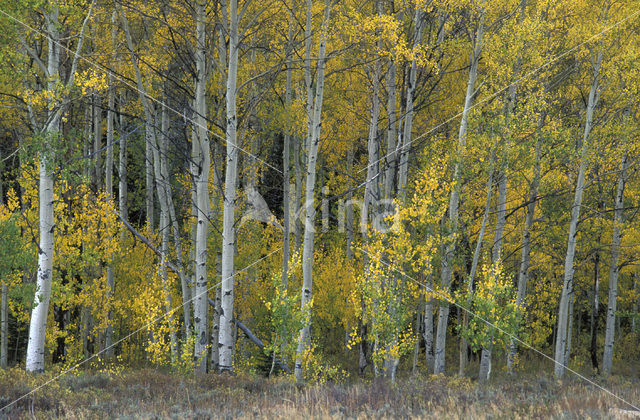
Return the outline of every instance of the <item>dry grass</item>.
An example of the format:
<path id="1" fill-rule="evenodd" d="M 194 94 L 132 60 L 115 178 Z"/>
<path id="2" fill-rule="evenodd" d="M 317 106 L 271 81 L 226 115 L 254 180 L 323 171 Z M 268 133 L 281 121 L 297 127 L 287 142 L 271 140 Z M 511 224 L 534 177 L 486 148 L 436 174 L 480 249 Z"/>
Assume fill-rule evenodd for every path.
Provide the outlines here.
<path id="1" fill-rule="evenodd" d="M 268 379 L 247 375 L 231 376 L 207 375 L 194 377 L 165 373 L 154 370 L 136 370 L 113 376 L 84 373 L 78 376 L 64 377 L 0 413 L 0 418 L 59 418 L 82 419 L 105 418 L 202 418 L 439 418 L 625 418 L 631 408 L 602 391 L 577 380 L 558 382 L 547 377 L 524 374 L 513 378 L 504 375 L 483 387 L 468 379 L 438 376 L 402 378 L 395 385 L 384 381 L 359 382 L 340 384 L 310 385 L 303 389 L 296 388 L 289 378 Z M 32 377 L 15 368 L 0 374 L 0 405 L 4 405 L 46 380 L 49 376 Z M 640 402 L 639 381 L 613 377 L 606 384 L 612 392 L 633 403 Z"/>

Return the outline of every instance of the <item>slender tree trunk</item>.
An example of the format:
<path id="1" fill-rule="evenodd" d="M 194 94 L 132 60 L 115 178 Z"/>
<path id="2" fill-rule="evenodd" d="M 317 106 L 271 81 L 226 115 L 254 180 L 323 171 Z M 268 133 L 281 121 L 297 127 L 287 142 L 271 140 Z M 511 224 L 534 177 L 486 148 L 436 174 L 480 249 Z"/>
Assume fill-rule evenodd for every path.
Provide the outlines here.
<path id="1" fill-rule="evenodd" d="M 633 277 L 634 281 L 633 282 L 633 286 L 637 297 L 635 301 L 634 300 L 633 310 L 632 325 L 632 329 L 633 333 L 637 333 L 637 317 L 639 312 L 640 306 L 640 281 L 638 281 L 638 276 L 636 272 L 634 272 Z"/>
<path id="2" fill-rule="evenodd" d="M 351 147 L 347 152 L 347 162 L 349 177 L 349 191 L 346 197 L 345 211 L 346 215 L 346 257 L 349 262 L 353 259 L 353 248 L 352 250 L 354 228 L 353 225 L 354 220 L 353 203 L 353 198 L 351 177 L 353 176 L 353 167 L 354 153 Z"/>
<path id="3" fill-rule="evenodd" d="M 145 215 L 150 229 L 153 229 L 154 225 L 154 189 L 153 166 L 153 160 L 151 144 L 147 141 L 145 143 Z"/>
<path id="4" fill-rule="evenodd" d="M 171 194 L 171 189 L 167 159 L 168 151 L 168 138 L 169 124 L 167 110 L 166 106 L 162 106 L 161 115 L 161 131 L 160 136 L 156 137 L 156 143 L 154 146 L 154 163 L 156 182 L 161 210 L 161 221 L 160 225 L 161 233 L 161 250 L 162 258 L 160 270 L 160 275 L 165 295 L 166 312 L 171 312 L 169 316 L 171 351 L 172 362 L 176 363 L 178 355 L 178 347 L 174 316 L 172 310 L 173 306 L 167 269 L 169 254 L 169 239 L 171 231 L 171 212 L 170 207 L 173 206 Z M 164 98 L 165 104 L 167 99 L 165 94 Z"/>
<path id="5" fill-rule="evenodd" d="M 494 167 L 495 149 L 491 150 L 489 177 L 487 184 L 487 191 L 485 203 L 485 208 L 480 230 L 478 234 L 478 238 L 474 252 L 471 269 L 467 281 L 467 294 L 468 298 L 467 303 L 470 304 L 473 291 L 473 286 L 478 265 L 488 219 L 491 207 L 491 200 L 493 189 Z M 464 376 L 468 359 L 468 342 L 462 337 L 460 343 L 459 368 L 459 376 Z M 462 315 L 463 328 L 467 328 L 468 324 L 468 312 L 464 311 Z"/>
<path id="6" fill-rule="evenodd" d="M 207 347 L 209 343 L 208 314 L 208 294 L 207 249 L 209 230 L 210 197 L 209 193 L 210 147 L 207 131 L 205 86 L 207 82 L 206 65 L 206 41 L 205 37 L 206 3 L 198 0 L 195 5 L 196 35 L 195 61 L 196 65 L 196 72 L 194 106 L 194 128 L 197 141 L 198 156 L 197 167 L 197 175 L 194 179 L 195 183 L 197 220 L 196 227 L 195 260 L 195 294 L 193 298 L 195 339 L 194 355 L 196 371 L 205 372 L 208 366 Z"/>
<path id="7" fill-rule="evenodd" d="M 290 199 L 290 162 L 291 134 L 290 121 L 287 119 L 283 141 L 283 248 L 282 271 L 282 283 L 285 290 L 288 288 L 290 249 L 290 212 L 291 208 Z M 294 33 L 294 24 L 293 15 L 290 14 L 289 34 L 288 35 L 289 42 L 286 48 L 287 66 L 285 88 L 285 99 L 286 113 L 290 112 L 292 100 L 292 79 L 293 65 L 291 61 L 292 47 L 292 41 Z M 284 340 L 288 340 L 285 336 Z"/>
<path id="8" fill-rule="evenodd" d="M 39 153 L 40 166 L 39 171 L 39 243 L 37 281 L 36 290 L 31 313 L 26 359 L 26 371 L 31 372 L 44 372 L 45 337 L 53 273 L 54 233 L 54 219 L 53 180 L 48 163 L 53 162 L 53 151 L 46 150 Z M 60 65 L 60 38 L 58 17 L 60 12 L 56 3 L 50 12 L 45 14 L 48 42 L 48 88 L 51 92 L 55 89 Z M 60 114 L 59 109 L 50 112 L 49 121 L 42 133 L 54 137 L 60 134 Z M 52 103 L 48 109 L 53 109 L 58 104 Z"/>
<path id="9" fill-rule="evenodd" d="M 600 267 L 599 263 L 601 258 L 598 251 L 594 258 L 594 279 L 593 308 L 591 316 L 590 336 L 591 334 L 590 351 L 591 359 L 593 368 L 597 371 L 599 371 L 597 355 L 597 325 L 599 318 L 599 287 Z M 579 327 L 577 331 L 581 331 Z"/>
<path id="10" fill-rule="evenodd" d="M 409 75 L 406 97 L 406 102 L 402 140 L 402 145 L 398 144 L 397 146 L 402 146 L 400 150 L 399 157 L 397 187 L 397 197 L 401 202 L 405 201 L 408 170 L 408 165 L 410 149 L 409 146 L 412 140 L 412 128 L 414 113 L 414 99 L 417 77 L 417 61 L 412 59 Z M 413 43 L 414 50 L 418 48 L 421 42 L 424 23 L 424 11 L 420 8 L 416 8 L 414 23 L 415 31 Z M 398 160 L 398 155 L 393 157 Z"/>
<path id="11" fill-rule="evenodd" d="M 522 245 L 521 258 L 518 276 L 516 303 L 519 307 L 522 307 L 526 293 L 526 289 L 529 277 L 530 256 L 531 248 L 531 233 L 533 225 L 536 204 L 540 179 L 540 169 L 542 138 L 540 131 L 543 127 L 545 115 L 541 114 L 536 135 L 537 136 L 535 148 L 534 169 L 534 175 L 530 186 L 525 218 L 525 226 L 522 241 Z M 508 371 L 512 373 L 516 361 L 517 351 L 517 346 L 516 341 L 512 339 L 510 343 L 510 347 L 507 362 Z"/>
<path id="12" fill-rule="evenodd" d="M 302 258 L 303 278 L 301 297 L 301 307 L 303 311 L 310 311 L 309 304 L 311 300 L 313 281 L 313 262 L 315 227 L 314 189 L 316 178 L 316 166 L 321 130 L 321 118 L 324 88 L 326 40 L 331 0 L 325 0 L 325 6 L 321 37 L 318 52 L 316 86 L 312 117 L 310 124 L 307 155 L 307 170 L 305 194 L 305 208 L 306 208 Z M 296 379 L 299 383 L 303 383 L 303 375 L 302 360 L 307 349 L 310 333 L 310 322 L 308 318 L 300 332 L 294 372 Z M 309 1 L 307 15 L 311 13 Z M 310 16 L 307 21 L 310 25 Z"/>
<path id="13" fill-rule="evenodd" d="M 95 92 L 92 96 L 93 135 L 93 162 L 94 164 L 92 176 L 96 187 L 96 191 L 100 191 L 101 187 L 102 172 L 101 168 L 102 164 L 102 102 L 100 95 Z"/>
<path id="14" fill-rule="evenodd" d="M 119 214 L 123 220 L 128 220 L 128 213 L 127 198 L 128 194 L 127 175 L 127 139 L 124 130 L 123 114 L 120 114 L 120 128 L 119 151 L 119 184 L 118 188 L 119 200 Z M 127 231 L 123 228 L 121 231 L 121 239 L 124 239 L 124 233 Z"/>
<path id="15" fill-rule="evenodd" d="M 423 323 L 422 317 L 423 313 L 421 309 L 422 305 L 423 304 L 419 303 L 416 309 L 416 313 L 415 334 L 416 332 L 414 347 L 414 351 L 412 365 L 412 373 L 414 376 L 417 372 L 417 368 L 420 349 L 421 334 L 420 334 Z"/>
<path id="16" fill-rule="evenodd" d="M 569 323 L 568 321 L 567 344 L 565 350 L 564 358 L 563 362 L 564 366 L 568 366 L 570 360 L 571 350 L 571 346 L 573 335 L 573 318 L 574 312 L 575 294 L 572 293 L 570 299 L 568 313 L 568 317 Z"/>
<path id="17" fill-rule="evenodd" d="M 484 33 L 484 23 L 485 11 L 483 2 L 481 6 L 481 14 L 475 38 L 474 47 L 471 57 L 471 62 L 463 112 L 461 118 L 458 140 L 458 148 L 455 162 L 452 188 L 449 203 L 449 214 L 450 232 L 449 241 L 442 259 L 441 284 L 445 291 L 449 289 L 453 272 L 452 262 L 456 247 L 455 238 L 458 227 L 459 193 L 464 152 L 466 145 L 466 141 L 469 112 L 473 103 L 478 65 L 480 58 Z M 434 374 L 445 373 L 445 355 L 446 335 L 449 312 L 449 304 L 445 301 L 441 301 L 439 310 L 434 364 Z"/>
<path id="18" fill-rule="evenodd" d="M 219 350 L 220 354 L 219 371 L 233 371 L 234 325 L 233 321 L 234 313 L 234 268 L 235 234 L 234 222 L 236 187 L 238 172 L 237 124 L 236 95 L 238 56 L 238 27 L 237 0 L 229 0 L 229 42 L 228 69 L 226 91 L 226 131 L 227 151 L 226 162 L 222 244 L 221 301 Z"/>
<path id="19" fill-rule="evenodd" d="M 427 372 L 433 372 L 434 364 L 433 339 L 434 339 L 434 308 L 433 299 L 428 299 L 425 304 L 424 323 L 424 327 L 425 357 Z M 430 280 L 427 284 L 428 288 L 432 287 Z M 425 289 L 425 293 L 427 293 L 428 289 Z"/>
<path id="20" fill-rule="evenodd" d="M 565 367 L 563 363 L 565 353 L 569 353 L 568 344 L 568 327 L 571 321 L 569 317 L 569 302 L 573 292 L 573 280 L 574 268 L 573 264 L 575 255 L 577 230 L 585 184 L 585 178 L 588 162 L 589 136 L 592 128 L 594 111 L 599 98 L 599 80 L 602 57 L 602 49 L 598 53 L 594 69 L 593 79 L 588 100 L 584 133 L 582 143 L 582 148 L 580 164 L 572 208 L 568 236 L 567 250 L 565 260 L 563 285 L 560 299 L 557 326 L 557 336 L 555 350 L 555 362 L 554 372 L 556 377 L 561 378 L 565 372 Z"/>
<path id="21" fill-rule="evenodd" d="M 384 179 L 384 197 L 387 201 L 387 209 L 389 209 L 394 189 L 394 183 L 396 172 L 396 147 L 397 131 L 396 127 L 397 119 L 396 105 L 397 75 L 397 65 L 393 58 L 390 60 L 387 78 L 387 91 L 388 95 L 387 100 L 388 128 L 387 126 L 387 152 Z M 415 35 L 419 37 L 420 33 Z M 418 20 L 421 17 L 417 16 Z"/>
<path id="22" fill-rule="evenodd" d="M 628 156 L 625 154 L 621 163 L 616 195 L 612 241 L 611 260 L 609 268 L 609 292 L 606 318 L 605 340 L 603 362 L 603 370 L 605 374 L 610 375 L 612 366 L 614 341 L 614 325 L 617 305 L 619 268 L 618 263 L 620 253 L 621 239 L 622 234 L 621 230 L 623 221 L 624 197 L 624 191 L 628 166 Z"/>
<path id="23" fill-rule="evenodd" d="M 212 323 L 212 332 L 211 343 L 215 344 L 219 342 L 220 321 L 221 305 L 221 287 L 218 285 L 216 289 L 213 318 Z M 220 354 L 218 345 L 213 345 L 211 350 L 212 358 L 212 370 L 215 372 L 219 371 L 219 364 Z M 221 255 L 219 252 L 216 256 L 216 281 L 220 285 L 221 273 Z"/>
<path id="24" fill-rule="evenodd" d="M 107 102 L 107 127 L 106 138 L 107 144 L 105 168 L 105 185 L 106 197 L 109 202 L 113 202 L 113 177 L 114 155 L 113 146 L 114 148 L 114 123 L 115 115 L 114 111 L 115 103 L 115 95 L 114 76 L 110 72 L 109 77 L 109 88 Z M 107 327 L 105 333 L 105 353 L 107 357 L 113 356 L 113 314 L 110 308 L 108 314 Z M 107 289 L 106 294 L 107 302 L 111 307 L 111 300 L 115 289 L 113 268 L 112 264 L 113 256 L 111 254 L 109 263 L 107 267 Z M 117 33 L 116 16 L 115 11 L 112 15 L 112 42 L 115 48 L 116 37 Z"/>
<path id="25" fill-rule="evenodd" d="M 0 317 L 0 368 L 6 368 L 8 363 L 8 286 L 3 283 L 1 287 Z"/>
<path id="26" fill-rule="evenodd" d="M 492 259 L 493 269 L 495 270 L 501 259 L 502 243 L 506 218 L 507 172 L 507 163 L 504 162 L 500 171 L 500 181 L 498 185 L 498 199 L 496 227 L 492 252 Z M 484 345 L 482 349 L 479 373 L 479 382 L 482 383 L 488 381 L 490 377 L 491 367 L 492 362 L 491 357 L 493 345 L 493 331 L 489 335 L 489 342 Z M 507 152 L 505 149 L 503 160 L 507 159 Z M 506 140 L 503 145 L 506 150 L 508 147 Z"/>
<path id="27" fill-rule="evenodd" d="M 135 74 L 138 89 L 145 116 L 145 132 L 146 144 L 150 153 L 152 173 L 160 206 L 161 258 L 159 272 L 165 297 L 165 308 L 168 313 L 172 310 L 172 299 L 169 289 L 167 271 L 168 246 L 170 227 L 169 206 L 167 194 L 168 188 L 168 179 L 163 179 L 163 172 L 167 173 L 167 169 L 163 167 L 161 152 L 166 156 L 166 151 L 161 151 L 156 134 L 154 113 L 146 91 L 136 57 L 134 53 L 133 44 L 128 21 L 120 5 L 118 6 L 121 17 L 126 40 Z M 177 360 L 177 338 L 175 332 L 172 328 L 170 334 L 172 361 Z M 169 316 L 169 322 L 173 325 L 173 316 Z"/>

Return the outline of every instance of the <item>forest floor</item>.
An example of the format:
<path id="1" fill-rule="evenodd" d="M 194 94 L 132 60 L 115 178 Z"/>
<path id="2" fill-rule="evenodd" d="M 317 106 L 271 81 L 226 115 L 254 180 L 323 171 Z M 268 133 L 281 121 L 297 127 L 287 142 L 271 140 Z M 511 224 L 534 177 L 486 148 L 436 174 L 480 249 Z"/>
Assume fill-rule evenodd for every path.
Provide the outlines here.
<path id="1" fill-rule="evenodd" d="M 253 375 L 223 376 L 211 374 L 198 376 L 173 374 L 150 369 L 143 369 L 115 374 L 85 373 L 60 378 L 0 412 L 0 418 L 58 418 L 81 419 L 106 418 L 164 418 L 171 419 L 196 418 L 474 418 L 632 418 L 632 408 L 604 391 L 577 378 L 557 381 L 541 374 L 524 373 L 512 377 L 502 372 L 484 387 L 467 378 L 436 376 L 412 376 L 400 378 L 395 385 L 384 381 L 358 381 L 309 385 L 301 389 L 297 388 L 290 378 L 278 377 L 269 379 Z M 25 374 L 22 369 L 15 368 L 0 372 L 0 408 L 53 377 L 54 373 L 35 376 Z M 640 405 L 640 379 L 614 376 L 606 380 L 598 377 L 598 383 L 632 404 Z"/>

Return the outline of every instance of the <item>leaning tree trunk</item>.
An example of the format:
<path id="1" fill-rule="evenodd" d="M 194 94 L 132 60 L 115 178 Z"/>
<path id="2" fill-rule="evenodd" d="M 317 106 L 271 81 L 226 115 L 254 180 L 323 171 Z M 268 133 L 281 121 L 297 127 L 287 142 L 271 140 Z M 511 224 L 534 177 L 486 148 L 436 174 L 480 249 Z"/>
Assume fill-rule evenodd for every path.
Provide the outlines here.
<path id="1" fill-rule="evenodd" d="M 458 227 L 459 193 L 461 174 L 463 168 L 462 161 L 466 147 L 467 128 L 470 110 L 473 103 L 478 65 L 480 58 L 484 33 L 484 23 L 485 13 L 483 1 L 479 25 L 475 37 L 474 48 L 471 55 L 471 62 L 465 99 L 459 130 L 458 142 L 451 193 L 449 203 L 449 213 L 450 233 L 447 245 L 442 260 L 441 285 L 445 290 L 449 289 L 453 272 L 452 262 L 456 247 L 455 238 Z M 445 357 L 446 335 L 449 313 L 449 303 L 443 299 L 440 304 L 436 337 L 436 344 L 434 356 L 434 374 L 440 374 L 445 372 Z"/>
<path id="2" fill-rule="evenodd" d="M 238 27 L 237 0 L 229 0 L 229 42 L 228 69 L 226 91 L 226 137 L 227 147 L 224 202 L 223 214 L 221 288 L 221 304 L 219 342 L 219 371 L 233 371 L 234 326 L 233 320 L 234 314 L 234 268 L 235 234 L 234 222 L 236 187 L 238 172 L 237 122 L 236 95 L 238 56 Z"/>
<path id="3" fill-rule="evenodd" d="M 312 117 L 310 123 L 309 138 L 307 142 L 307 170 L 305 196 L 305 205 L 306 210 L 304 230 L 302 263 L 303 273 L 303 278 L 301 296 L 301 307 L 303 311 L 310 311 L 309 304 L 311 300 L 313 280 L 312 276 L 313 263 L 315 224 L 314 189 L 316 177 L 316 166 L 321 130 L 321 118 L 324 88 L 325 56 L 327 31 L 331 0 L 325 0 L 325 6 L 321 37 L 318 52 L 316 84 L 316 89 Z M 303 374 L 302 361 L 307 350 L 310 333 L 310 321 L 308 316 L 299 334 L 294 373 L 298 383 L 303 383 Z M 309 1 L 307 13 L 311 13 Z M 310 24 L 310 18 L 306 23 Z"/>
<path id="4" fill-rule="evenodd" d="M 602 57 L 602 50 L 600 50 L 595 63 L 593 78 L 587 105 L 585 127 L 583 136 L 581 158 L 572 208 L 568 236 L 567 250 L 565 258 L 563 285 L 559 304 L 556 341 L 554 358 L 555 362 L 554 372 L 556 377 L 560 378 L 564 375 L 565 369 L 564 359 L 565 353 L 569 353 L 568 345 L 568 327 L 570 322 L 569 313 L 570 298 L 573 293 L 573 282 L 574 268 L 573 264 L 575 255 L 577 228 L 585 185 L 585 177 L 588 164 L 589 137 L 593 123 L 593 114 L 599 98 L 599 80 Z"/>
<path id="5" fill-rule="evenodd" d="M 603 372 L 608 375 L 611 374 L 613 356 L 614 338 L 615 322 L 618 291 L 618 279 L 619 269 L 618 262 L 620 253 L 621 239 L 622 234 L 621 230 L 623 221 L 624 193 L 628 161 L 626 153 L 621 164 L 616 192 L 616 196 L 612 242 L 611 259 L 609 271 L 609 290 L 606 320 L 605 338 L 603 362 Z"/>

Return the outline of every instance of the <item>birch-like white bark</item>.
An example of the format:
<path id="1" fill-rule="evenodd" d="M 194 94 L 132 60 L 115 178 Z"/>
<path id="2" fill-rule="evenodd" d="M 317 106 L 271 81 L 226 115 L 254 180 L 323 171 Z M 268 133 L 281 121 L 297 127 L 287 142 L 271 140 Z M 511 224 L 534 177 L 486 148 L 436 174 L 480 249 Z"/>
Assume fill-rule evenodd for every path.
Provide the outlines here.
<path id="1" fill-rule="evenodd" d="M 606 320 L 604 351 L 603 362 L 603 372 L 608 375 L 611 374 L 613 355 L 615 324 L 618 290 L 618 277 L 619 271 L 618 262 L 620 254 L 622 231 L 624 200 L 624 191 L 628 166 L 628 159 L 626 153 L 622 161 L 618 178 L 618 184 L 616 190 L 616 197 L 614 215 L 614 222 L 612 238 L 611 259 L 609 270 L 609 290 Z"/>
<path id="2" fill-rule="evenodd" d="M 466 143 L 468 120 L 474 97 L 478 65 L 482 49 L 484 30 L 485 11 L 483 2 L 481 6 L 480 17 L 470 61 L 471 62 L 464 105 L 459 129 L 458 144 L 454 167 L 453 182 L 449 203 L 449 218 L 450 228 L 449 242 L 446 247 L 442 260 L 441 279 L 441 286 L 448 291 L 453 273 L 452 262 L 456 247 L 455 238 L 458 227 L 459 192 L 463 159 Z M 444 373 L 445 367 L 445 357 L 446 335 L 449 313 L 449 303 L 441 300 L 438 316 L 438 324 L 436 332 L 436 340 L 434 356 L 434 374 Z"/>
<path id="3" fill-rule="evenodd" d="M 8 286 L 3 283 L 1 287 L 0 317 L 0 368 L 6 368 L 8 363 Z"/>
<path id="4" fill-rule="evenodd" d="M 209 192 L 210 152 L 210 145 L 207 130 L 205 89 L 207 76 L 206 71 L 206 1 L 198 0 L 195 4 L 196 36 L 195 60 L 196 70 L 194 105 L 194 129 L 197 142 L 196 146 L 199 158 L 197 162 L 197 173 L 194 178 L 195 186 L 197 220 L 196 224 L 195 261 L 195 284 L 193 300 L 194 315 L 193 320 L 195 337 L 194 356 L 196 371 L 205 372 L 208 366 L 207 348 L 209 343 L 208 300 L 208 280 L 207 263 L 208 257 L 207 250 L 209 230 L 210 197 Z"/>
<path id="5" fill-rule="evenodd" d="M 490 161 L 489 178 L 487 182 L 487 191 L 485 203 L 485 208 L 477 241 L 473 256 L 472 265 L 466 282 L 467 290 L 467 303 L 470 303 L 473 291 L 473 286 L 478 265 L 483 242 L 491 206 L 491 201 L 493 189 L 494 177 L 494 169 L 495 149 L 492 149 L 491 154 Z M 460 340 L 459 365 L 459 376 L 464 376 L 467 364 L 468 344 L 466 340 L 462 337 Z M 467 328 L 468 324 L 468 312 L 463 311 L 462 318 L 463 328 Z"/>
<path id="6" fill-rule="evenodd" d="M 119 207 L 119 214 L 123 220 L 128 220 L 128 213 L 127 198 L 128 194 L 127 175 L 127 139 L 124 130 L 124 123 L 123 114 L 120 114 L 120 124 L 119 131 L 120 129 L 119 150 L 119 167 L 118 171 L 119 179 L 118 191 Z M 121 239 L 124 239 L 125 229 L 123 228 L 121 232 Z M 121 100 L 123 103 L 123 99 L 121 95 Z"/>
<path id="7" fill-rule="evenodd" d="M 307 142 L 307 154 L 305 200 L 305 207 L 306 211 L 304 231 L 302 264 L 303 272 L 303 278 L 301 296 L 301 309 L 308 312 L 312 294 L 313 278 L 313 262 L 315 227 L 314 189 L 316 178 L 316 166 L 321 130 L 321 119 L 324 88 L 326 40 L 331 0 L 326 0 L 325 5 L 321 36 L 318 50 L 317 71 L 312 117 L 310 124 L 310 137 Z M 294 373 L 297 381 L 302 384 L 303 378 L 302 360 L 307 349 L 310 333 L 310 322 L 308 318 L 299 334 Z M 311 13 L 309 0 L 307 14 Z M 306 20 L 310 26 L 310 17 Z"/>
<path id="8" fill-rule="evenodd" d="M 540 131 L 544 123 L 545 114 L 543 113 L 540 117 L 536 134 L 536 139 L 534 163 L 534 175 L 529 189 L 528 202 L 526 207 L 525 224 L 522 240 L 521 260 L 518 273 L 518 277 L 516 303 L 518 307 L 522 307 L 525 297 L 529 274 L 531 247 L 531 233 L 533 225 L 536 203 L 538 197 L 538 193 L 540 178 L 540 173 L 542 138 Z M 512 339 L 510 343 L 509 353 L 507 359 L 507 367 L 509 372 L 513 374 L 514 365 L 516 361 L 517 351 L 517 346 L 516 341 Z"/>
<path id="9" fill-rule="evenodd" d="M 45 339 L 48 309 L 51 289 L 54 246 L 54 224 L 53 179 L 49 171 L 48 165 L 53 156 L 47 155 L 52 151 L 42 151 L 39 156 L 40 165 L 39 174 L 39 229 L 40 233 L 38 255 L 37 283 L 30 320 L 26 359 L 26 370 L 30 372 L 44 372 Z M 60 40 L 59 3 L 52 4 L 50 10 L 44 13 L 48 51 L 46 74 L 48 80 L 47 89 L 53 92 L 59 80 L 60 61 L 61 57 L 60 48 Z M 40 133 L 55 138 L 60 134 L 60 124 L 62 113 L 62 108 L 59 102 L 53 101 L 48 104 L 47 122 Z M 78 60 L 83 44 L 85 30 L 92 14 L 93 6 L 93 1 L 82 24 L 75 53 L 72 61 L 71 68 L 66 85 L 71 86 L 74 81 Z M 39 57 L 32 57 L 39 61 Z"/>
<path id="10" fill-rule="evenodd" d="M 565 374 L 564 354 L 568 352 L 568 326 L 571 321 L 569 314 L 570 299 L 573 293 L 573 282 L 574 268 L 573 264 L 575 255 L 577 229 L 585 186 L 585 177 L 588 164 L 588 149 L 590 144 L 589 139 L 593 123 L 593 116 L 599 97 L 599 83 L 601 63 L 603 54 L 600 48 L 594 66 L 594 72 L 587 105 L 585 125 L 582 142 L 582 148 L 579 169 L 571 212 L 571 216 L 568 235 L 567 249 L 565 259 L 563 285 L 559 304 L 556 340 L 554 359 L 555 363 L 554 372 L 556 377 L 561 378 Z"/>
<path id="11" fill-rule="evenodd" d="M 107 144 L 105 168 L 105 189 L 107 201 L 113 202 L 113 184 L 114 148 L 115 96 L 115 82 L 113 74 L 109 73 L 109 88 L 107 102 L 107 117 L 106 138 Z M 111 310 L 108 311 L 108 322 L 105 334 L 105 355 L 110 358 L 113 354 L 113 350 L 112 346 L 113 340 L 113 315 Z M 107 269 L 107 292 L 106 290 L 107 303 L 113 297 L 115 286 L 112 262 L 109 262 Z M 116 20 L 117 16 L 114 10 L 111 21 L 112 25 L 112 45 L 115 47 L 117 32 Z"/>
<path id="12" fill-rule="evenodd" d="M 427 372 L 433 372 L 434 364 L 433 342 L 434 338 L 434 308 L 433 299 L 428 299 L 425 304 L 424 321 L 424 328 L 423 335 L 425 343 L 425 363 L 426 361 Z M 431 282 L 429 281 L 426 285 L 431 289 Z M 429 293 L 429 289 L 425 288 L 425 293 Z"/>
<path id="13" fill-rule="evenodd" d="M 54 156 L 47 156 L 48 151 L 42 151 L 39 157 L 40 162 L 39 175 L 39 237 L 37 281 L 36 290 L 31 313 L 26 359 L 26 371 L 31 372 L 44 372 L 45 338 L 53 271 L 52 271 L 54 247 L 54 222 L 53 179 L 48 166 Z M 59 76 L 60 56 L 59 8 L 57 2 L 50 12 L 44 13 L 48 40 L 48 60 L 47 65 L 48 89 L 53 92 Z M 60 131 L 60 115 L 58 110 L 52 110 L 49 114 L 49 121 L 43 131 L 44 135 L 56 136 Z M 57 104 L 51 104 L 50 109 Z"/>
<path id="14" fill-rule="evenodd" d="M 412 140 L 412 128 L 414 113 L 414 99 L 417 77 L 417 61 L 412 59 L 409 73 L 404 120 L 404 126 L 402 132 L 402 144 L 398 143 L 397 146 L 401 148 L 399 154 L 395 155 L 393 159 L 399 159 L 398 168 L 397 191 L 397 199 L 402 202 L 405 202 L 406 192 L 406 187 L 408 172 L 408 165 L 410 149 L 409 146 Z M 424 11 L 418 7 L 415 12 L 414 25 L 415 30 L 413 43 L 414 51 L 421 44 L 424 22 Z"/>
<path id="15" fill-rule="evenodd" d="M 290 191 L 290 160 L 291 138 L 291 129 L 289 119 L 287 119 L 283 141 L 283 240 L 282 277 L 282 285 L 286 291 L 288 287 L 290 250 L 290 212 L 291 208 Z M 289 21 L 288 43 L 286 48 L 287 66 L 285 88 L 285 101 L 286 113 L 290 112 L 292 100 L 292 80 L 293 66 L 291 58 L 292 52 L 292 45 L 294 33 L 294 20 L 293 13 L 290 12 Z"/>
<path id="16" fill-rule="evenodd" d="M 134 53 L 133 42 L 127 18 L 121 6 L 117 5 L 121 18 L 132 65 L 136 78 L 137 87 L 145 116 L 145 140 L 150 152 L 152 173 L 160 207 L 160 215 L 161 247 L 160 251 L 161 259 L 159 270 L 160 277 L 165 298 L 165 308 L 168 313 L 172 310 L 172 298 L 169 290 L 167 273 L 168 245 L 170 229 L 169 207 L 167 195 L 168 185 L 168 180 L 163 179 L 162 172 L 161 152 L 156 134 L 154 113 L 142 77 L 137 58 Z M 172 360 L 177 360 L 177 338 L 175 332 L 172 328 L 170 334 Z M 169 322 L 172 323 L 173 317 L 169 316 Z"/>
<path id="17" fill-rule="evenodd" d="M 236 95 L 238 56 L 238 21 L 237 0 L 229 0 L 229 41 L 228 68 L 226 90 L 226 140 L 227 144 L 224 203 L 223 214 L 221 290 L 221 304 L 219 342 L 219 368 L 220 372 L 233 370 L 234 327 L 233 319 L 234 315 L 234 268 L 235 234 L 234 224 L 236 187 L 238 174 L 237 121 Z"/>

